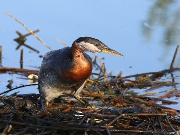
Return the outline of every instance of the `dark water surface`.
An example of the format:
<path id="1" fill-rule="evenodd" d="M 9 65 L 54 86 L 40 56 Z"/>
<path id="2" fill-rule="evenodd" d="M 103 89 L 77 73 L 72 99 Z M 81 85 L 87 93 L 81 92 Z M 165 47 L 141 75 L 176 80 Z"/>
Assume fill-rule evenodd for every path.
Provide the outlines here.
<path id="1" fill-rule="evenodd" d="M 57 0 L 51 1 L 35 1 L 37 0 L 25 1 L 20 0 L 18 1 L 5 1 L 0 3 L 0 10 L 10 13 L 26 25 L 29 29 L 34 30 L 38 29 L 41 31 L 37 35 L 47 44 L 54 49 L 58 49 L 64 47 L 61 43 L 57 42 L 56 38 L 65 41 L 69 46 L 76 39 L 81 36 L 89 36 L 97 38 L 112 48 L 124 54 L 123 58 L 106 54 L 98 54 L 99 57 L 105 57 L 104 61 L 108 72 L 111 72 L 115 75 L 122 71 L 123 76 L 139 73 L 164 70 L 169 68 L 171 63 L 176 46 L 180 43 L 180 1 L 176 0 L 157 0 L 153 1 L 147 0 L 126 0 L 110 1 L 106 2 L 102 0 L 81 1 L 74 1 L 70 0 L 62 1 Z M 2 65 L 6 67 L 14 67 L 19 68 L 20 66 L 19 60 L 20 54 L 20 49 L 24 48 L 24 68 L 31 69 L 38 69 L 43 59 L 38 57 L 41 53 L 43 55 L 50 50 L 42 45 L 37 39 L 32 36 L 28 36 L 26 43 L 40 51 L 40 54 L 38 54 L 22 46 L 19 50 L 15 50 L 18 44 L 12 40 L 18 37 L 16 30 L 24 34 L 28 33 L 24 27 L 8 16 L 0 13 L 0 44 L 3 48 L 3 54 Z M 19 86 L 22 84 L 29 84 L 29 83 L 26 77 L 22 75 L 10 74 L 0 74 L 0 92 L 7 90 L 6 85 L 9 83 L 6 81 L 13 79 L 13 87 Z M 22 88 L 17 90 L 21 93 L 38 93 L 37 86 Z M 180 67 L 180 53 L 178 53 L 173 67 Z M 165 87 L 158 90 L 168 91 L 172 89 L 172 87 Z M 180 82 L 179 71 L 177 74 L 176 82 Z M 180 98 L 173 98 L 172 101 L 180 102 Z M 180 105 L 170 106 L 176 109 L 180 107 Z M 179 91 L 180 86 L 177 84 L 178 89 Z M 93 57 L 95 57 L 92 54 L 88 53 Z"/>

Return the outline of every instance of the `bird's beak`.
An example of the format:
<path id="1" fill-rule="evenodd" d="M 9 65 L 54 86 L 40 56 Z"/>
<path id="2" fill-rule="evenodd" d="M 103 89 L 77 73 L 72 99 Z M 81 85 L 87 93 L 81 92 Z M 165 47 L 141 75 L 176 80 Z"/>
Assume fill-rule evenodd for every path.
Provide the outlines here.
<path id="1" fill-rule="evenodd" d="M 120 53 L 112 49 L 108 48 L 103 48 L 101 51 L 105 53 L 106 53 L 114 55 L 123 57 L 123 54 Z"/>

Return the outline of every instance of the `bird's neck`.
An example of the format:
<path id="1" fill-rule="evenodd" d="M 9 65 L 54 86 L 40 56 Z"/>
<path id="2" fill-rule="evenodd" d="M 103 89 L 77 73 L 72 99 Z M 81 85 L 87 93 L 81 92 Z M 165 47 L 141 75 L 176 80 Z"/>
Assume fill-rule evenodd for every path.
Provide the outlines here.
<path id="1" fill-rule="evenodd" d="M 72 46 L 72 50 L 73 58 L 82 57 L 84 57 L 84 53 L 83 52 L 76 44 L 77 43 L 73 43 Z"/>
<path id="2" fill-rule="evenodd" d="M 78 47 L 76 44 L 73 44 L 72 47 L 72 52 L 73 58 L 72 60 L 74 64 L 74 67 L 71 69 L 67 71 L 69 72 L 64 73 L 64 76 L 70 80 L 70 81 L 74 82 L 85 81 L 90 75 L 92 71 L 92 67 L 91 62 L 88 61 L 85 57 L 83 51 L 79 48 Z"/>

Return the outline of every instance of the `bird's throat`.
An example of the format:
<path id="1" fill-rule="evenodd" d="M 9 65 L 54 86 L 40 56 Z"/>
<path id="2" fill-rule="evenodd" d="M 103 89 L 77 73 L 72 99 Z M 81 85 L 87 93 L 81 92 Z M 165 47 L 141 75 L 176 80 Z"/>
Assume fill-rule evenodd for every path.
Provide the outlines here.
<path id="1" fill-rule="evenodd" d="M 84 55 L 83 51 L 79 48 L 78 47 L 78 46 L 74 44 L 72 45 L 73 63 L 73 68 L 72 68 L 66 72 L 64 73 L 65 79 L 66 77 L 69 81 L 73 82 L 77 82 L 86 80 L 90 75 L 92 71 L 92 64 L 88 61 Z"/>

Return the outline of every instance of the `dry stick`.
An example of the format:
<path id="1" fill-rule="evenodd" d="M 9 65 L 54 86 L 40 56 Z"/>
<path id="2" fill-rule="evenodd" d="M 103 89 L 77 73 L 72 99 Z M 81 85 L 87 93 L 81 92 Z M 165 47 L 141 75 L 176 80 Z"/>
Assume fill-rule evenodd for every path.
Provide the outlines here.
<path id="1" fill-rule="evenodd" d="M 23 69 L 23 59 L 24 53 L 23 49 L 21 49 L 20 58 L 20 68 Z"/>
<path id="2" fill-rule="evenodd" d="M 171 63 L 170 68 L 171 70 L 174 66 L 174 62 L 179 48 L 179 45 L 177 45 L 173 58 Z M 172 82 L 175 82 L 175 79 L 173 74 L 171 73 Z M 174 85 L 174 89 L 176 86 L 177 85 Z"/>
<path id="3" fill-rule="evenodd" d="M 87 117 L 88 115 L 89 114 L 85 114 L 83 118 L 79 121 L 78 125 L 81 125 Z"/>
<path id="4" fill-rule="evenodd" d="M 24 44 L 22 45 L 30 49 L 30 50 L 34 50 L 32 51 L 39 53 L 39 51 L 32 47 L 26 44 Z"/>
<path id="5" fill-rule="evenodd" d="M 177 91 L 176 89 L 171 89 L 170 91 L 166 93 L 161 96 L 158 97 L 158 99 L 168 98 L 172 96 L 173 93 Z"/>
<path id="6" fill-rule="evenodd" d="M 0 46 L 0 67 L 2 64 L 2 46 Z"/>
<path id="7" fill-rule="evenodd" d="M 14 125 L 12 124 L 22 126 L 28 126 L 30 128 L 44 128 L 49 129 L 53 130 L 51 129 L 57 130 L 61 130 L 68 131 L 72 130 L 81 131 L 85 131 L 89 130 L 89 127 L 84 126 L 82 127 L 75 127 L 73 124 L 71 128 L 67 128 L 70 127 L 65 125 L 51 126 L 44 126 L 33 124 L 31 124 L 20 122 L 11 121 L 5 120 L 0 119 L 0 124 L 2 122 L 11 124 Z M 103 131 L 103 129 L 96 127 L 98 128 L 95 127 L 97 131 Z"/>
<path id="8" fill-rule="evenodd" d="M 17 30 L 16 33 L 20 36 L 17 38 L 13 40 L 15 41 L 19 44 L 16 48 L 17 51 L 21 46 L 24 46 L 31 50 L 36 52 L 39 53 L 39 51 L 30 46 L 26 44 L 25 45 L 26 37 L 27 36 L 31 35 L 31 33 L 30 33 L 23 35 L 19 32 Z M 32 32 L 35 33 L 39 31 L 40 30 L 37 30 L 35 31 Z M 22 42 L 22 40 L 23 40 L 23 41 Z"/>
<path id="9" fill-rule="evenodd" d="M 44 42 L 43 41 L 43 40 L 38 37 L 35 33 L 32 32 L 34 31 L 32 31 L 24 24 L 12 15 L 6 12 L 2 11 L 0 11 L 2 13 L 9 16 L 15 20 L 15 21 L 19 23 L 29 32 L 37 38 L 35 39 L 37 39 L 46 47 L 51 50 L 53 50 Z"/>
<path id="10" fill-rule="evenodd" d="M 145 121 L 142 122 L 133 128 L 135 128 L 136 129 L 143 125 L 144 123 L 145 125 Z"/>
<path id="11" fill-rule="evenodd" d="M 172 125 L 169 120 L 168 116 L 166 116 L 166 120 L 169 125 L 174 132 L 177 132 Z"/>
<path id="12" fill-rule="evenodd" d="M 159 73 L 163 74 L 166 73 L 170 73 L 177 70 L 180 70 L 180 68 L 175 68 L 171 69 L 166 69 L 161 71 L 155 72 L 139 73 L 141 74 L 130 75 L 119 78 L 117 78 L 117 80 L 122 79 L 134 77 L 136 77 L 149 74 L 155 74 Z"/>
<path id="13" fill-rule="evenodd" d="M 27 130 L 28 132 L 29 127 L 26 127 L 26 128 L 20 131 L 21 132 L 17 132 L 13 135 L 19 135 L 26 134 Z"/>
<path id="14" fill-rule="evenodd" d="M 114 129 L 110 129 L 111 132 L 116 133 L 123 133 L 121 132 L 128 133 L 138 133 L 143 134 L 141 133 L 150 134 L 164 134 L 162 135 L 167 134 L 170 132 L 162 131 L 164 132 L 159 131 L 155 131 L 149 130 L 150 131 L 136 130 L 128 130 L 118 129 L 112 130 Z"/>
<path id="15" fill-rule="evenodd" d="M 100 59 L 96 53 L 93 53 L 96 58 L 98 59 L 101 64 L 101 66 L 105 63 Z"/>
<path id="16" fill-rule="evenodd" d="M 96 58 L 98 59 L 101 64 L 101 67 L 100 72 L 98 76 L 99 79 L 100 77 L 101 72 L 105 72 L 103 73 L 105 82 L 107 79 L 107 75 L 105 66 L 104 62 L 100 59 L 96 53 L 93 53 Z"/>
<path id="17" fill-rule="evenodd" d="M 111 125 L 121 117 L 124 116 L 136 116 L 134 117 L 139 116 L 166 116 L 168 115 L 164 113 L 163 115 L 163 113 L 159 114 L 155 113 L 142 113 L 138 114 L 122 114 L 118 116 L 113 120 L 109 123 L 108 123 L 107 127 Z"/>
<path id="18" fill-rule="evenodd" d="M 33 74 L 31 73 L 35 74 L 39 74 L 37 73 L 40 71 L 36 70 L 23 69 L 17 68 L 4 67 L 0 67 L 0 73 L 3 72 L 11 71 L 12 72 L 20 73 Z"/>
<path id="19" fill-rule="evenodd" d="M 7 122 L 3 131 L 3 133 L 6 133 L 11 131 L 12 127 L 13 126 L 8 123 Z M 10 122 L 13 118 L 14 116 L 15 115 L 11 113 L 9 117 L 8 116 L 8 120 L 10 120 Z"/>
<path id="20" fill-rule="evenodd" d="M 108 135 L 112 135 L 111 134 L 107 125 L 106 128 Z"/>
<path id="21" fill-rule="evenodd" d="M 163 124 L 162 119 L 161 117 L 157 117 L 157 120 L 160 126 L 161 130 L 162 131 L 166 131 L 166 130 L 163 125 L 162 122 Z"/>
<path id="22" fill-rule="evenodd" d="M 33 34 L 30 33 L 28 33 L 22 36 L 26 37 L 28 36 Z M 34 31 L 31 32 L 36 33 L 40 31 L 39 29 L 38 29 Z"/>
<path id="23" fill-rule="evenodd" d="M 176 57 L 179 47 L 179 45 L 177 45 L 173 58 L 171 63 L 170 68 L 173 68 L 175 59 L 176 59 Z"/>
<path id="24" fill-rule="evenodd" d="M 141 113 L 135 114 L 131 113 L 133 114 L 122 114 L 122 116 L 136 116 L 134 117 L 139 116 L 167 116 L 167 114 L 165 113 Z"/>
<path id="25" fill-rule="evenodd" d="M 122 114 L 118 116 L 113 120 L 109 123 L 108 124 L 107 126 L 109 126 L 119 119 L 121 116 L 122 118 Z"/>
<path id="26" fill-rule="evenodd" d="M 103 135 L 105 134 L 101 134 L 100 131 L 95 130 L 97 129 L 92 128 L 91 130 L 97 133 L 97 135 Z"/>
<path id="27" fill-rule="evenodd" d="M 18 89 L 24 87 L 37 85 L 39 84 L 30 84 L 28 85 L 24 85 L 13 88 L 5 91 L 1 93 L 0 94 L 1 95 L 5 94 L 16 89 Z"/>
<path id="28" fill-rule="evenodd" d="M 57 38 L 56 37 L 56 41 L 59 42 L 65 46 L 68 47 L 68 45 L 63 41 Z"/>
<path id="29" fill-rule="evenodd" d="M 19 39 L 21 37 L 26 37 L 31 35 L 33 34 L 29 33 L 23 35 L 18 31 L 15 32 L 19 35 L 19 37 L 14 39 L 15 41 Z M 36 33 L 40 31 L 41 30 L 36 30 L 31 32 Z"/>

